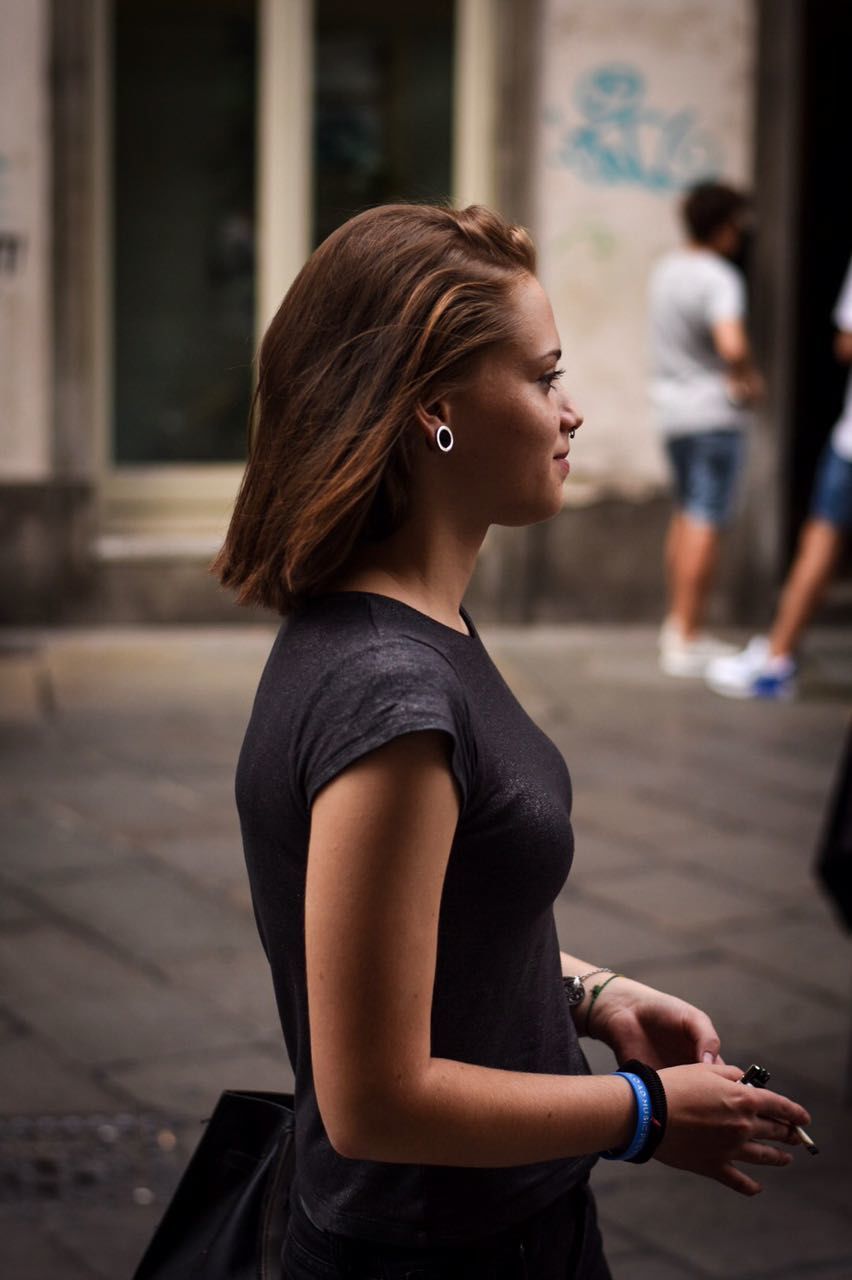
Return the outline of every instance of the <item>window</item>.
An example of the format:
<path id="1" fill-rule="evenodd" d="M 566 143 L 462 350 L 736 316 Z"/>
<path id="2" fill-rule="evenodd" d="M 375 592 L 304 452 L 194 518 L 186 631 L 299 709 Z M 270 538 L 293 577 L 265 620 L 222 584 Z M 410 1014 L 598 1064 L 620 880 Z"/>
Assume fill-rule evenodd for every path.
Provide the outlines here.
<path id="1" fill-rule="evenodd" d="M 254 348 L 255 264 L 256 13 L 254 0 L 119 0 L 114 6 L 113 163 L 113 316 L 114 368 L 113 457 L 116 464 L 235 462 L 244 456 Z"/>
<path id="2" fill-rule="evenodd" d="M 454 0 L 432 0 L 428 3 L 407 5 L 389 0 L 315 0 L 313 239 L 316 245 L 347 218 L 365 207 L 396 200 L 443 201 L 451 195 Z"/>

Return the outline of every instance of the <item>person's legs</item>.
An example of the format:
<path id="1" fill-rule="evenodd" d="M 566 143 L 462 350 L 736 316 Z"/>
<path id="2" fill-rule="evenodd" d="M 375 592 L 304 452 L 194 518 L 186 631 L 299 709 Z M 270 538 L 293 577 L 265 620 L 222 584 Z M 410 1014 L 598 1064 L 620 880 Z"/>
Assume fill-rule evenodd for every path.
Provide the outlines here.
<path id="1" fill-rule="evenodd" d="M 718 563 L 720 543 L 720 530 L 718 526 L 681 513 L 672 570 L 671 602 L 669 616 L 676 625 L 683 639 L 687 641 L 694 639 L 700 630 L 703 622 L 709 593 Z"/>
<path id="2" fill-rule="evenodd" d="M 660 638 L 660 665 L 669 676 L 700 677 L 711 659 L 734 651 L 732 647 L 702 633 L 704 617 L 718 562 L 722 530 L 731 517 L 743 453 L 742 434 L 732 431 L 710 431 L 669 439 L 666 445 L 673 476 L 677 508 L 670 523 L 665 545 L 668 609 Z"/>
<path id="3" fill-rule="evenodd" d="M 769 635 L 769 652 L 772 657 L 793 656 L 802 633 L 822 599 L 837 563 L 843 542 L 842 529 L 827 520 L 815 518 L 808 521 L 802 529 L 795 559 L 784 585 L 775 619 Z"/>
<path id="4" fill-rule="evenodd" d="M 852 462 L 838 455 L 829 443 L 824 451 L 818 468 L 809 518 L 801 533 L 794 561 L 785 581 L 769 637 L 755 637 L 743 651 L 729 658 L 722 658 L 709 664 L 706 674 L 708 684 L 715 692 L 732 697 L 787 698 L 795 696 L 797 665 L 794 654 L 803 632 L 823 597 L 839 557 L 845 533 L 852 527 Z"/>
<path id="5" fill-rule="evenodd" d="M 664 559 L 667 607 L 666 614 L 667 618 L 671 618 L 673 607 L 673 601 L 675 588 L 676 570 L 683 517 L 680 509 L 676 508 L 671 517 L 668 528 L 664 548 Z"/>

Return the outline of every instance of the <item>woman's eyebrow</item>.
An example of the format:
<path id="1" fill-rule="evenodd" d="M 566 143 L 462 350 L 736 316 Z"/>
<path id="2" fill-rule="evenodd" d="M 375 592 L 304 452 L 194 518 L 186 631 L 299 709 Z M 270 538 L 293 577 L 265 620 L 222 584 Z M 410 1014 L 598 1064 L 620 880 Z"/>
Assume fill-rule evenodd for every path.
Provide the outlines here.
<path id="1" fill-rule="evenodd" d="M 562 352 L 560 348 L 555 348 L 538 358 L 542 361 L 548 360 L 554 357 L 557 361 L 561 358 Z"/>

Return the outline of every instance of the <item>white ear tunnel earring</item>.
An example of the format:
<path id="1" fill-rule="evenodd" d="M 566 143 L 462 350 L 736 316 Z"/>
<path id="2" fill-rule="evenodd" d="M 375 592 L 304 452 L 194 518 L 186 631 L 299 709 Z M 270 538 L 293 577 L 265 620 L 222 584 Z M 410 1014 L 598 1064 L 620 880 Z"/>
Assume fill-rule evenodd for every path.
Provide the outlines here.
<path id="1" fill-rule="evenodd" d="M 442 452 L 447 453 L 453 448 L 454 442 L 453 434 L 450 428 L 445 424 L 441 424 L 438 428 L 436 433 L 435 440 L 438 447 Z"/>

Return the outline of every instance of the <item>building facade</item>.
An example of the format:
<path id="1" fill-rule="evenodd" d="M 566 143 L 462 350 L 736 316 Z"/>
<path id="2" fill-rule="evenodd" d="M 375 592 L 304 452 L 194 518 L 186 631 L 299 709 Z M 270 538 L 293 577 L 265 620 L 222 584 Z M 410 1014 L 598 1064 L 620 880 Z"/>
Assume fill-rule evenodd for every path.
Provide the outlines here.
<path id="1" fill-rule="evenodd" d="M 646 405 L 645 282 L 652 260 L 677 240 L 676 201 L 683 187 L 711 172 L 756 190 L 761 233 L 754 268 L 756 336 L 773 391 L 755 433 L 750 481 L 717 608 L 730 618 L 767 599 L 787 556 L 797 500 L 787 474 L 796 443 L 797 343 L 803 313 L 801 180 L 808 75 L 843 25 L 842 4 L 823 4 L 823 53 L 803 52 L 806 6 L 789 0 L 434 0 L 404 6 L 371 0 L 0 0 L 0 617 L 11 622 L 237 620 L 245 616 L 213 582 L 206 567 L 221 541 L 242 471 L 254 346 L 310 248 L 352 211 L 394 198 L 490 203 L 530 226 L 539 245 L 542 278 L 554 301 L 571 387 L 586 416 L 562 516 L 534 530 L 492 530 L 470 596 L 480 618 L 653 619 L 660 605 L 660 548 L 668 507 L 665 468 Z M 822 291 L 848 247 L 839 218 Z"/>

